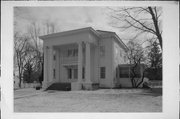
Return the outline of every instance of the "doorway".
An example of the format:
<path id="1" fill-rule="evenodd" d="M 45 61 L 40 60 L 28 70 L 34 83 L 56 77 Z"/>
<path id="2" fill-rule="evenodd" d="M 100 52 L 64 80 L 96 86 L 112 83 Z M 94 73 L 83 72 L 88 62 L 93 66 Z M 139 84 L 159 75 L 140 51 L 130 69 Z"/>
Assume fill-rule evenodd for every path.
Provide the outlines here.
<path id="1" fill-rule="evenodd" d="M 77 65 L 72 65 L 70 66 L 69 66 L 65 69 L 67 69 L 67 76 L 68 80 L 69 80 L 72 81 L 70 80 L 74 81 L 78 79 L 78 70 Z"/>

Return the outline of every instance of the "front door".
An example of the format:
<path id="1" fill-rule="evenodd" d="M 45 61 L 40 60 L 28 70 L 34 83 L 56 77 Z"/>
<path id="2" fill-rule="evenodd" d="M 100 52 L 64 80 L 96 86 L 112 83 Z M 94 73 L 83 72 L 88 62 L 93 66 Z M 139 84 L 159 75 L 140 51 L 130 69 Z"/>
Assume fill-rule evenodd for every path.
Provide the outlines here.
<path id="1" fill-rule="evenodd" d="M 77 66 L 71 66 L 67 67 L 67 76 L 69 81 L 76 81 L 78 77 L 78 70 Z"/>

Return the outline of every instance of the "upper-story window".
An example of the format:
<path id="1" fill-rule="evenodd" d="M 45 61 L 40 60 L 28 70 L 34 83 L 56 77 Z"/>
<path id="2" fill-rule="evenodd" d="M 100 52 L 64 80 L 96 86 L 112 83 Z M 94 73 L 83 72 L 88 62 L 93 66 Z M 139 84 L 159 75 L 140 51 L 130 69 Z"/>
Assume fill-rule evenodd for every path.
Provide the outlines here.
<path id="1" fill-rule="evenodd" d="M 55 62 L 56 58 L 56 51 L 53 51 L 53 59 Z"/>
<path id="2" fill-rule="evenodd" d="M 56 60 L 56 55 L 53 55 L 53 60 Z"/>
<path id="3" fill-rule="evenodd" d="M 68 49 L 67 54 L 68 57 L 71 57 L 73 53 L 73 50 L 72 49 Z"/>
<path id="4" fill-rule="evenodd" d="M 78 56 L 78 49 L 73 49 L 73 56 Z"/>
<path id="5" fill-rule="evenodd" d="M 105 46 L 100 46 L 100 56 L 105 56 Z"/>
<path id="6" fill-rule="evenodd" d="M 67 52 L 67 57 L 74 57 L 78 56 L 78 49 L 68 49 Z"/>
<path id="7" fill-rule="evenodd" d="M 53 69 L 53 77 L 55 80 L 56 76 L 56 71 L 57 70 Z"/>

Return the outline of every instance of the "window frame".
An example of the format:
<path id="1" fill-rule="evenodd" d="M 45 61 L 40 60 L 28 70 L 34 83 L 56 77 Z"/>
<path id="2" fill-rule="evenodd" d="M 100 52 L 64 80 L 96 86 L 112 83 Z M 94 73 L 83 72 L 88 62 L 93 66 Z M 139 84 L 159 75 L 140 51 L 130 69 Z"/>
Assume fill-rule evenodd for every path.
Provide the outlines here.
<path id="1" fill-rule="evenodd" d="M 105 79 L 106 77 L 106 67 L 100 67 L 100 77 L 101 79 Z"/>
<path id="2" fill-rule="evenodd" d="M 53 77 L 55 80 L 56 76 L 56 69 L 54 67 L 53 72 Z"/>
<path id="3" fill-rule="evenodd" d="M 67 71 L 68 75 L 68 79 L 72 79 L 72 68 L 67 68 L 68 72 Z"/>
<path id="4" fill-rule="evenodd" d="M 79 69 L 75 68 L 71 70 L 73 70 L 73 79 L 78 79 L 78 70 Z M 71 73 L 72 73 L 72 72 L 71 71 Z"/>

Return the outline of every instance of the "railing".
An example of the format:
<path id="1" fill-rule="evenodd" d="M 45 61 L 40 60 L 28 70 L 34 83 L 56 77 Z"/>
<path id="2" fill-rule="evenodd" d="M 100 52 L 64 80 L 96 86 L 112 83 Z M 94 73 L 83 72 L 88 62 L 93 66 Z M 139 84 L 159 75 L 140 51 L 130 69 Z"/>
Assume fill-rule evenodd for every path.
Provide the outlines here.
<path id="1" fill-rule="evenodd" d="M 77 63 L 78 61 L 78 57 L 63 57 L 62 60 L 63 65 L 64 64 L 73 63 Z"/>

